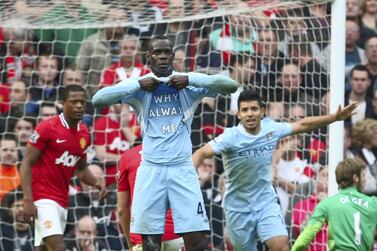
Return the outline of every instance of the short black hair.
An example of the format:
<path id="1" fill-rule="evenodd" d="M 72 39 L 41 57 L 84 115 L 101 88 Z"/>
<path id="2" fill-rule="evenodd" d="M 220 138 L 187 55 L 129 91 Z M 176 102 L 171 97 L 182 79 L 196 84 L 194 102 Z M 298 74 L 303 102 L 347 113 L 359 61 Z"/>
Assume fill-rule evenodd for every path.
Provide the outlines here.
<path id="1" fill-rule="evenodd" d="M 368 68 L 367 67 L 367 66 L 359 64 L 359 65 L 354 66 L 350 72 L 350 75 L 348 75 L 352 78 L 354 71 L 362 71 L 367 72 L 368 79 L 371 79 L 371 74 Z"/>
<path id="2" fill-rule="evenodd" d="M 158 35 L 154 36 L 149 40 L 148 45 L 148 51 L 150 50 L 153 43 L 154 42 L 158 40 L 168 40 L 171 47 L 173 50 L 173 45 L 169 38 L 167 36 L 161 35 Z"/>
<path id="3" fill-rule="evenodd" d="M 255 90 L 251 89 L 247 89 L 243 91 L 242 91 L 239 96 L 238 99 L 238 103 L 237 101 L 238 107 L 238 111 L 240 108 L 240 104 L 241 102 L 250 101 L 257 101 L 259 105 L 261 108 L 265 106 L 264 105 L 262 99 L 259 94 Z"/>
<path id="4" fill-rule="evenodd" d="M 69 85 L 63 88 L 62 95 L 62 100 L 65 101 L 66 101 L 69 96 L 69 93 L 72 92 L 81 92 L 85 93 L 86 96 L 86 92 L 84 88 L 80 85 L 73 84 L 75 85 Z"/>
<path id="5" fill-rule="evenodd" d="M 235 53 L 230 56 L 229 69 L 230 72 L 234 71 L 234 67 L 236 64 L 243 65 L 251 59 L 254 61 L 255 61 L 255 58 L 251 53 L 245 52 L 241 53 Z"/>
<path id="6" fill-rule="evenodd" d="M 4 133 L 1 137 L 0 141 L 1 139 L 1 141 L 6 140 L 11 140 L 17 142 L 17 140 L 14 134 L 6 133 Z"/>

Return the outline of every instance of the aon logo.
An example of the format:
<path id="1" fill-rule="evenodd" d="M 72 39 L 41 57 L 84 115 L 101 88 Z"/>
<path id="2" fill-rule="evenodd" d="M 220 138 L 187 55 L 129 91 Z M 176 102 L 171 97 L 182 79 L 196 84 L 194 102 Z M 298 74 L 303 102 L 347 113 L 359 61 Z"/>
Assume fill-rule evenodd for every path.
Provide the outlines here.
<path id="1" fill-rule="evenodd" d="M 121 140 L 121 138 L 119 137 L 115 137 L 113 141 L 109 147 L 110 150 L 112 151 L 116 150 L 120 151 L 124 151 L 130 148 L 130 146 L 129 142 Z"/>
<path id="2" fill-rule="evenodd" d="M 55 160 L 55 164 L 62 165 L 67 167 L 71 167 L 75 166 L 80 158 L 80 157 L 75 156 L 68 153 L 70 152 L 66 151 L 60 156 L 60 157 Z"/>

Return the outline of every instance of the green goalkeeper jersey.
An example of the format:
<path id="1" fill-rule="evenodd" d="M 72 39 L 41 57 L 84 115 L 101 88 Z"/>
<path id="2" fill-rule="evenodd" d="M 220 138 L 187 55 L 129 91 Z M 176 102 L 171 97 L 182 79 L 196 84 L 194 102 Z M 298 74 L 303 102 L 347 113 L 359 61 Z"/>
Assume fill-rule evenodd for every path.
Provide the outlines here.
<path id="1" fill-rule="evenodd" d="M 330 250 L 342 250 L 352 251 L 350 250 L 364 251 L 371 250 L 374 240 L 377 223 L 377 198 L 368 196 L 357 191 L 356 187 L 351 187 L 343 189 L 337 194 L 321 201 L 317 206 L 307 225 L 294 244 L 291 251 L 305 250 L 314 238 L 316 234 L 322 227 L 324 223 L 328 223 L 328 233 L 329 237 L 328 245 Z"/>

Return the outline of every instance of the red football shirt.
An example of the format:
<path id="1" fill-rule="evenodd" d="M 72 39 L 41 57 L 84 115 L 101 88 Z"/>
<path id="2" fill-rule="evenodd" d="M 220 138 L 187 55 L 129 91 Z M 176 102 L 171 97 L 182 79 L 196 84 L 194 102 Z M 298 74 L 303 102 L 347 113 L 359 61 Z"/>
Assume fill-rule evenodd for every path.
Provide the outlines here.
<path id="1" fill-rule="evenodd" d="M 93 145 L 105 145 L 106 149 L 106 153 L 121 154 L 125 151 L 131 147 L 126 137 L 121 130 L 121 126 L 119 121 L 112 119 L 107 116 L 96 119 L 94 125 L 94 140 Z M 105 180 L 107 185 L 112 184 L 116 182 L 116 176 L 117 170 L 116 165 L 108 165 L 105 170 L 106 174 Z"/>
<path id="2" fill-rule="evenodd" d="M 144 75 L 151 72 L 149 69 L 143 65 L 139 63 L 136 63 L 132 70 L 130 74 L 127 73 L 121 63 L 119 62 L 111 65 L 103 71 L 101 78 L 100 84 L 100 88 L 113 85 L 120 81 L 130 78 L 137 78 Z"/>
<path id="3" fill-rule="evenodd" d="M 63 114 L 59 114 L 38 124 L 34 132 L 29 141 L 30 145 L 37 148 L 42 151 L 41 156 L 32 167 L 32 193 L 34 201 L 41 199 L 49 199 L 53 200 L 66 209 L 68 206 L 68 193 L 70 181 L 76 169 L 76 165 L 80 159 L 86 160 L 86 150 L 90 142 L 90 138 L 88 130 L 85 125 L 81 123 L 75 128 L 70 128 L 67 122 L 64 118 Z"/>
<path id="4" fill-rule="evenodd" d="M 142 144 L 135 147 L 126 151 L 122 156 L 120 160 L 119 174 L 118 183 L 118 192 L 130 191 L 130 200 L 132 205 L 136 174 L 141 161 L 141 155 L 140 153 L 142 149 Z M 172 218 L 171 210 L 169 209 L 166 216 L 165 231 L 164 235 L 162 236 L 162 240 L 165 241 L 176 239 L 181 237 L 174 234 L 174 226 Z M 131 233 L 131 241 L 133 245 L 142 244 L 142 240 L 141 235 Z"/>

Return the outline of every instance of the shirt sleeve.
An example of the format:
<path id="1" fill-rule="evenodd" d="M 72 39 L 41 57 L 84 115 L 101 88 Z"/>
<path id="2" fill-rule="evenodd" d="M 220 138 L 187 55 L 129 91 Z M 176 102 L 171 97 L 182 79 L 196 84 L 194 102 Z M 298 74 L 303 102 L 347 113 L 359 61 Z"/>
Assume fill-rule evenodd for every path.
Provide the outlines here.
<path id="1" fill-rule="evenodd" d="M 38 124 L 30 138 L 28 143 L 33 146 L 37 148 L 42 151 L 43 150 L 44 150 L 46 146 L 49 139 L 48 138 L 49 133 L 47 132 L 49 131 L 47 127 L 48 127 L 48 123 L 47 122 L 43 122 L 39 124 Z"/>
<path id="2" fill-rule="evenodd" d="M 118 180 L 118 192 L 123 192 L 128 191 L 130 190 L 129 177 L 128 179 L 129 174 L 129 170 L 128 166 L 129 160 L 123 155 L 120 161 L 119 173 Z"/>
<path id="3" fill-rule="evenodd" d="M 211 94 L 221 93 L 222 94 L 227 94 L 232 93 L 236 91 L 238 87 L 237 82 L 232 79 L 226 76 L 222 75 L 210 75 L 199 73 L 190 72 L 188 75 L 189 81 L 189 85 L 192 86 L 199 88 L 204 88 L 208 89 L 212 92 Z"/>
<path id="4" fill-rule="evenodd" d="M 231 137 L 231 133 L 230 129 L 225 129 L 224 133 L 215 138 L 208 143 L 216 154 L 221 154 L 219 153 L 225 152 L 230 148 L 230 144 L 227 142 L 231 142 L 231 140 L 229 140 Z"/>
<path id="5" fill-rule="evenodd" d="M 295 242 L 291 250 L 292 251 L 305 251 L 318 232 L 320 231 L 322 227 L 322 223 L 320 222 L 315 222 L 311 224 L 309 222 L 309 225 L 305 227 L 304 231 L 300 234 L 298 238 Z"/>
<path id="6" fill-rule="evenodd" d="M 278 124 L 277 122 L 279 129 L 278 127 L 279 134 L 280 132 L 280 137 L 278 138 L 282 138 L 291 134 L 292 132 L 292 127 L 290 123 L 284 122 L 279 122 Z"/>

